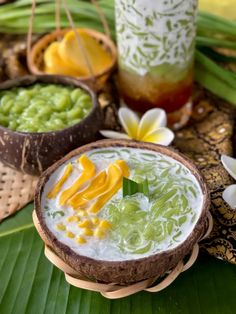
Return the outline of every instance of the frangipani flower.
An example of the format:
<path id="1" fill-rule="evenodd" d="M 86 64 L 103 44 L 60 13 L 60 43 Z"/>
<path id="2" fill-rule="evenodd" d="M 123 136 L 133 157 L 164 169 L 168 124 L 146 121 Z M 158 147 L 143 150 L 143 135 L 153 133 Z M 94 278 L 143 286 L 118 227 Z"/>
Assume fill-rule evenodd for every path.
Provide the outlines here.
<path id="1" fill-rule="evenodd" d="M 119 108 L 118 114 L 119 120 L 126 134 L 124 133 L 107 130 L 101 130 L 100 132 L 104 137 L 116 139 L 133 139 L 139 141 L 150 142 L 167 146 L 171 143 L 174 138 L 174 134 L 171 130 L 166 127 L 167 123 L 167 119 L 165 111 L 161 109 L 152 109 L 148 111 L 143 115 L 141 119 L 139 117 L 136 113 L 131 110 L 127 108 Z"/>
<path id="2" fill-rule="evenodd" d="M 236 184 L 235 184 L 227 187 L 223 193 L 222 198 L 228 203 L 230 207 L 235 208 L 236 208 Z M 231 176 L 236 180 L 236 159 L 233 158 L 225 155 L 222 155 L 221 157 L 221 161 L 224 167 Z"/>

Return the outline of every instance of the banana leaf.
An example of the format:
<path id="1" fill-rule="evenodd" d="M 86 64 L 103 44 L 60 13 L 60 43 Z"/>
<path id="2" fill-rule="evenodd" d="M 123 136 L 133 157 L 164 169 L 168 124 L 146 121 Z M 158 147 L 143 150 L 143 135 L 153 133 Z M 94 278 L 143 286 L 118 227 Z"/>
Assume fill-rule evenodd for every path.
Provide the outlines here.
<path id="1" fill-rule="evenodd" d="M 32 205 L 28 205 L 25 209 L 0 224 L 0 314 L 12 313 L 17 314 L 38 314 L 43 313 L 54 314 L 75 313 L 90 314 L 105 314 L 109 313 L 120 314 L 145 314 L 164 313 L 168 314 L 221 313 L 226 314 L 235 313 L 236 303 L 235 293 L 236 283 L 236 266 L 215 259 L 211 257 L 202 255 L 191 269 L 180 275 L 173 284 L 161 292 L 152 294 L 147 292 L 142 292 L 126 298 L 117 300 L 107 300 L 98 293 L 83 290 L 73 287 L 66 283 L 63 273 L 54 267 L 44 256 L 43 244 L 33 226 L 31 215 L 32 211 Z"/>

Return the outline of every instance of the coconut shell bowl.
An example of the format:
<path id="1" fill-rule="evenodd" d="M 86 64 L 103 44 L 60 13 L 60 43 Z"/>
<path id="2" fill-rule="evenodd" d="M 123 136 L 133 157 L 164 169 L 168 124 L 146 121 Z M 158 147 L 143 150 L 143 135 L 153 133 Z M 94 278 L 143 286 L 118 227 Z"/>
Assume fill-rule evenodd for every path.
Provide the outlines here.
<path id="1" fill-rule="evenodd" d="M 107 298 L 120 298 L 144 290 L 151 292 L 157 292 L 163 289 L 176 279 L 179 274 L 192 266 L 198 255 L 198 242 L 209 234 L 212 227 L 212 221 L 209 212 L 210 199 L 207 187 L 200 173 L 190 160 L 170 148 L 154 144 L 123 140 L 101 140 L 81 147 L 71 152 L 46 170 L 39 180 L 35 196 L 35 209 L 33 215 L 34 224 L 45 244 L 45 255 L 53 264 L 64 272 L 67 281 L 74 286 L 99 292 Z M 62 172 L 69 167 L 75 167 L 84 156 L 94 162 L 98 171 L 102 170 L 101 166 L 104 156 L 108 156 L 114 162 L 125 162 L 131 170 L 133 163 L 140 173 L 145 165 L 149 187 L 152 181 L 154 185 L 163 184 L 163 188 L 152 193 L 158 193 L 156 207 L 154 205 L 154 216 L 142 216 L 141 220 L 135 220 L 137 211 L 133 211 L 130 225 L 125 225 L 128 219 L 121 216 L 116 220 L 112 220 L 105 238 L 97 239 L 93 235 L 97 234 L 102 219 L 109 217 L 103 215 L 105 207 L 109 204 L 119 204 L 108 201 L 95 217 L 88 214 L 92 207 L 86 208 L 84 198 L 89 190 L 89 186 L 83 185 L 74 199 L 83 203 L 82 207 L 76 207 L 72 201 L 62 204 L 61 198 L 64 192 L 70 190 L 70 186 Z M 197 207 L 198 215 L 193 215 L 191 220 L 193 224 L 185 229 L 184 237 L 172 245 L 172 238 L 167 239 L 163 249 L 160 238 L 164 231 L 157 236 L 157 225 L 168 216 L 172 222 L 177 219 L 177 216 L 168 215 L 168 204 L 175 202 L 179 212 L 183 212 L 188 197 L 193 201 L 192 205 Z M 110 250 L 108 242 L 115 232 L 115 243 L 120 237 L 119 230 L 125 233 L 135 229 L 142 233 L 146 230 L 148 225 L 154 230 L 152 244 L 155 248 L 145 253 L 139 249 L 131 252 L 130 247 L 135 238 L 130 243 L 130 236 L 126 234 L 125 239 L 115 251 Z M 55 183 L 57 193 L 63 184 L 65 189 L 55 197 L 55 203 L 51 203 L 55 213 L 50 214 L 50 203 L 46 202 L 50 195 L 55 192 Z M 173 193 L 176 192 L 175 188 L 188 193 L 180 196 L 184 203 L 179 203 Z M 56 225 L 51 225 L 49 217 L 52 214 L 60 227 L 56 232 Z M 88 233 L 88 228 L 83 229 L 85 223 L 94 224 L 92 233 Z M 102 188 L 102 182 L 95 188 L 96 177 L 94 181 L 90 181 L 94 191 Z M 78 226 L 86 236 L 82 237 L 75 234 Z M 169 224 L 168 231 L 178 233 L 179 227 L 175 230 Z M 110 184 L 116 183 L 116 175 L 113 174 Z M 67 209 L 75 213 L 73 217 L 68 217 Z M 194 193 L 191 187 L 191 179 L 197 189 Z M 178 226 L 189 218 L 180 218 Z M 153 177 L 156 167 L 161 167 L 157 172 L 157 177 Z M 121 188 L 115 192 L 125 199 L 124 194 L 119 194 Z M 167 178 L 174 181 L 168 187 Z M 131 178 L 135 172 L 129 171 Z M 96 246 L 90 251 L 92 243 Z M 184 181 L 188 182 L 184 190 Z M 126 210 L 135 210 L 132 206 Z M 78 178 L 78 170 L 74 179 Z M 74 229 L 69 230 L 74 223 Z M 91 168 L 86 170 L 88 175 Z M 113 206 L 111 216 L 115 210 Z M 140 158 L 138 164 L 136 158 Z M 166 207 L 165 211 L 160 209 Z M 121 229 L 123 223 L 125 228 Z M 109 176 L 109 169 L 106 175 Z M 105 163 L 106 167 L 110 163 Z M 128 199 L 133 197 L 128 195 Z M 100 224 L 96 221 L 100 219 Z"/>
<path id="2" fill-rule="evenodd" d="M 74 149 L 97 139 L 98 132 L 102 125 L 103 118 L 96 94 L 88 87 L 76 79 L 63 76 L 42 75 L 40 76 L 27 76 L 5 82 L 0 85 L 0 92 L 11 89 L 15 87 L 28 87 L 37 83 L 44 84 L 53 84 L 73 87 L 82 89 L 87 94 L 91 97 L 92 107 L 89 113 L 79 122 L 73 125 L 57 131 L 41 132 L 24 132 L 14 131 L 4 126 L 0 126 L 0 160 L 6 165 L 17 170 L 33 175 L 40 175 L 46 169 L 58 160 Z"/>
<path id="3" fill-rule="evenodd" d="M 117 53 L 115 45 L 109 37 L 104 34 L 94 30 L 90 29 L 83 28 L 84 33 L 85 32 L 99 43 L 109 55 L 111 58 L 111 62 L 109 66 L 105 68 L 100 72 L 93 75 L 81 76 L 77 76 L 76 78 L 93 89 L 97 91 L 102 89 L 110 75 L 113 73 L 116 67 L 117 59 Z M 58 41 L 58 38 L 62 38 L 70 29 L 61 29 L 45 35 L 43 36 L 35 42 L 29 52 L 28 59 L 28 66 L 32 74 L 37 75 L 41 75 L 45 74 L 44 69 L 45 66 L 44 61 L 44 53 L 45 51 L 51 43 Z"/>

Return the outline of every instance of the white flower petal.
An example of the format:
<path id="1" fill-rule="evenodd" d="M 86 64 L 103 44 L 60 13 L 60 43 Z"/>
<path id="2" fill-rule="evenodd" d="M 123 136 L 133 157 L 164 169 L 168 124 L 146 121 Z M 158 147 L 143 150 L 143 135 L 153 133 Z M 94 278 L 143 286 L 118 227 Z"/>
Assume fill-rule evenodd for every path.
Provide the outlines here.
<path id="1" fill-rule="evenodd" d="M 138 127 L 140 119 L 139 118 L 137 114 L 131 110 L 127 108 L 120 108 L 118 112 L 119 119 L 125 131 L 128 135 L 130 137 L 134 139 L 136 139 L 137 135 Z"/>
<path id="2" fill-rule="evenodd" d="M 127 134 L 119 132 L 107 130 L 100 130 L 100 132 L 104 137 L 114 139 L 130 139 L 130 138 Z"/>
<path id="3" fill-rule="evenodd" d="M 223 195 L 222 196 L 226 203 L 228 203 L 231 208 L 236 208 L 236 185 L 231 185 L 227 187 L 223 193 Z"/>
<path id="4" fill-rule="evenodd" d="M 224 167 L 231 176 L 236 180 L 236 159 L 233 158 L 225 155 L 222 155 L 221 157 L 221 161 Z"/>
<path id="5" fill-rule="evenodd" d="M 165 127 L 167 123 L 167 119 L 165 111 L 162 109 L 156 108 L 154 109 L 148 110 L 143 116 L 139 124 L 138 133 L 138 139 L 140 140 L 148 134 L 153 132 L 161 127 Z"/>
<path id="6" fill-rule="evenodd" d="M 170 129 L 162 127 L 153 132 L 148 134 L 144 137 L 143 137 L 142 141 L 156 143 L 156 144 L 160 144 L 166 146 L 167 146 L 172 142 L 174 138 L 174 134 Z"/>

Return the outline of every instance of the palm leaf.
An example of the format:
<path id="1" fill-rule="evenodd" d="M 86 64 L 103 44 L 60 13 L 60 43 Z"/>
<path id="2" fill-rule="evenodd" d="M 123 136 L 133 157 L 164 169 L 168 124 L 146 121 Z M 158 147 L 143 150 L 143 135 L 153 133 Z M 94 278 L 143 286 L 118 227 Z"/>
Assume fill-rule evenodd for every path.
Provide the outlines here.
<path id="1" fill-rule="evenodd" d="M 43 244 L 33 226 L 31 217 L 32 205 L 29 205 L 23 210 L 0 224 L 0 313 L 5 314 L 12 313 L 16 314 L 33 313 L 65 314 L 63 313 L 102 314 L 112 313 L 117 314 L 126 314 L 133 313 L 138 314 L 169 313 L 179 313 L 183 314 L 196 313 L 235 313 L 236 302 L 235 297 L 235 291 L 236 267 L 209 257 L 201 257 L 198 261 L 190 270 L 183 274 L 168 288 L 157 294 L 142 292 L 130 297 L 118 300 L 107 300 L 97 293 L 78 289 L 67 284 L 64 278 L 64 274 L 53 266 L 44 256 Z"/>

